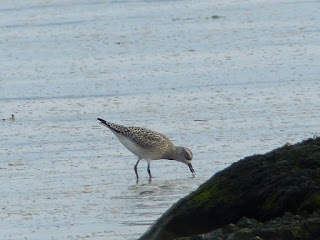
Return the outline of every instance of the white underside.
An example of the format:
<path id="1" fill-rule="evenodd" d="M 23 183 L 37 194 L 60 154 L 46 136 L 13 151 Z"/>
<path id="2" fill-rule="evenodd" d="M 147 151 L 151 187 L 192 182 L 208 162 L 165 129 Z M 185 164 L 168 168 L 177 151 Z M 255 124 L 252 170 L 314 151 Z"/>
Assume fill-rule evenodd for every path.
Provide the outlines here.
<path id="1" fill-rule="evenodd" d="M 122 144 L 131 152 L 139 158 L 147 160 L 151 160 L 155 159 L 155 156 L 153 156 L 152 152 L 144 150 L 144 149 L 135 143 L 135 142 L 128 138 L 123 136 L 120 134 L 116 132 L 114 132 L 114 133 Z"/>

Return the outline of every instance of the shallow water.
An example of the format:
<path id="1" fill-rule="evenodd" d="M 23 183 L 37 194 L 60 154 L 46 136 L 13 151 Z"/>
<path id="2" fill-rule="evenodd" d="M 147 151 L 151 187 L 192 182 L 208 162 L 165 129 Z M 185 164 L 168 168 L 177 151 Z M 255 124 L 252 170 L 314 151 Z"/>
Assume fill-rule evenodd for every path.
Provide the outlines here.
<path id="1" fill-rule="evenodd" d="M 1 57 L 0 72 L 0 164 L 1 182 L 0 239 L 136 239 L 166 210 L 175 202 L 192 191 L 219 170 L 248 155 L 267 152 L 288 142 L 294 143 L 319 133 L 319 94 L 320 32 L 318 28 L 320 4 L 315 1 L 296 2 L 258 1 L 236 2 L 214 1 L 60 1 L 50 2 L 34 0 L 28 1 L 2 1 L 0 8 Z M 146 162 L 139 163 L 140 182 L 136 182 L 133 167 L 137 159 L 121 145 L 112 133 L 98 124 L 97 116 L 119 124 L 147 127 L 167 135 L 174 143 L 191 148 L 194 154 L 193 165 L 197 175 L 193 178 L 187 166 L 177 162 L 160 160 L 151 163 L 153 180 L 149 183 Z M 11 114 L 15 114 L 15 121 L 10 120 Z M 212 18 L 215 14 L 221 18 Z"/>

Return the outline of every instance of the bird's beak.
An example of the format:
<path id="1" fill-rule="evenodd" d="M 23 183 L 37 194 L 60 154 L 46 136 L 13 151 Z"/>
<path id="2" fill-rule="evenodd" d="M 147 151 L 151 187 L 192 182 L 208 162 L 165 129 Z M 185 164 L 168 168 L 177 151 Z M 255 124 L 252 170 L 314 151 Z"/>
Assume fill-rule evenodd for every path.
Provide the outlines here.
<path id="1" fill-rule="evenodd" d="M 189 168 L 192 173 L 196 173 L 195 172 L 193 168 L 191 163 L 189 163 L 187 164 Z"/>

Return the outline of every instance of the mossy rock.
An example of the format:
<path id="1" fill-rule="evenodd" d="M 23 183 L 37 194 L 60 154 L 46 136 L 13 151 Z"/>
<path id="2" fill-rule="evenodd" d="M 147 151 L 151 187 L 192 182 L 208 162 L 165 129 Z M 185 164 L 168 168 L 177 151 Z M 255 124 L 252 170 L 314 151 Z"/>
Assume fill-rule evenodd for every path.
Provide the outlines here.
<path id="1" fill-rule="evenodd" d="M 294 145 L 282 147 L 266 154 L 247 157 L 233 164 L 215 175 L 195 191 L 174 204 L 139 240 L 169 240 L 208 232 L 236 222 L 243 217 L 254 219 L 261 222 L 267 221 L 273 218 L 280 217 L 286 212 L 298 215 L 305 212 L 311 213 L 320 209 L 320 138 L 310 139 Z"/>
<path id="2" fill-rule="evenodd" d="M 262 223 L 252 219 L 243 218 L 239 220 L 237 224 L 230 224 L 224 227 L 205 234 L 201 234 L 189 237 L 178 238 L 177 240 L 220 240 L 224 239 L 231 240 L 302 240 L 315 240 L 320 238 L 320 215 L 314 212 L 313 214 L 294 215 L 290 213 L 285 213 L 283 217 L 270 220 Z"/>

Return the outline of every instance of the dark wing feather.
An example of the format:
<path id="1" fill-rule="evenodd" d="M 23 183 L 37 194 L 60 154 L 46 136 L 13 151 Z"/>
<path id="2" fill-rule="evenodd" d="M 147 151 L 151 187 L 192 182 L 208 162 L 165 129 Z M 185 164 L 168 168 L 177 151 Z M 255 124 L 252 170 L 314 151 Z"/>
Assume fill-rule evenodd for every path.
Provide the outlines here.
<path id="1" fill-rule="evenodd" d="M 165 144 L 168 144 L 168 140 L 171 144 L 171 141 L 165 136 L 159 133 L 145 128 L 137 127 L 126 127 L 121 125 L 108 122 L 100 118 L 97 119 L 101 122 L 101 124 L 107 127 L 112 131 L 115 133 L 120 134 L 131 139 L 139 145 L 143 147 L 151 148 L 156 147 L 158 147 Z"/>

